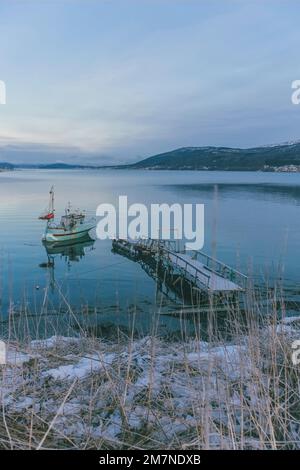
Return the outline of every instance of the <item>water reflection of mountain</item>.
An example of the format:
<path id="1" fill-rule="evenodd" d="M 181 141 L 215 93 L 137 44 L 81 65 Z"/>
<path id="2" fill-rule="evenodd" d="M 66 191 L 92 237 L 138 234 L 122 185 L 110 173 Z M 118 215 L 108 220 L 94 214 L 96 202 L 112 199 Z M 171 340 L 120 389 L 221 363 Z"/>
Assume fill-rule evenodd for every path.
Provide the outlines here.
<path id="1" fill-rule="evenodd" d="M 218 192 L 219 196 L 223 198 L 229 198 L 238 196 L 248 198 L 251 194 L 251 198 L 267 200 L 293 202 L 300 204 L 300 185 L 289 185 L 262 183 L 205 183 L 203 184 L 187 184 L 169 185 L 165 187 L 168 189 L 173 188 L 176 192 L 195 193 L 199 194 L 209 199 L 215 197 L 216 192 Z"/>

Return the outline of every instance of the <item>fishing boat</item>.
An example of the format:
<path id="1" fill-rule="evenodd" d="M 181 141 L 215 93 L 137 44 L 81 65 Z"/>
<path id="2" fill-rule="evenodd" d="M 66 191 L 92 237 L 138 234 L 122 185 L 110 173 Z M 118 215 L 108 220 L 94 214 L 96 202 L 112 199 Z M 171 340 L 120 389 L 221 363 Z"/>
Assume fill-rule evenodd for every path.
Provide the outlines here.
<path id="1" fill-rule="evenodd" d="M 42 238 L 43 241 L 48 242 L 62 242 L 74 240 L 87 236 L 90 230 L 96 226 L 96 222 L 94 218 L 86 220 L 86 216 L 84 211 L 80 211 L 79 209 L 73 210 L 69 202 L 64 214 L 61 218 L 59 223 L 55 223 L 54 194 L 54 188 L 52 185 L 50 192 L 49 207 L 39 217 L 40 220 L 46 221 L 46 228 Z"/>

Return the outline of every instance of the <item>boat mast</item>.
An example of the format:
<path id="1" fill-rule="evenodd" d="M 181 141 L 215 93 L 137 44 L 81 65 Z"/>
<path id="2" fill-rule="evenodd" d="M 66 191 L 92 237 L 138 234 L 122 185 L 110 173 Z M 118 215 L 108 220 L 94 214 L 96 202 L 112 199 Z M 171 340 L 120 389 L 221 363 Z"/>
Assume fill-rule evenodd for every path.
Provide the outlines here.
<path id="1" fill-rule="evenodd" d="M 54 186 L 52 186 L 49 193 L 50 194 L 49 209 L 49 213 L 54 213 Z"/>
<path id="2" fill-rule="evenodd" d="M 39 219 L 42 220 L 46 220 L 48 225 L 50 220 L 54 219 L 54 211 L 55 213 L 54 204 L 54 186 L 52 186 L 49 193 L 50 197 L 49 198 L 49 202 L 48 211 L 46 208 L 46 211 L 39 216 Z"/>
<path id="3" fill-rule="evenodd" d="M 49 193 L 50 197 L 49 202 L 49 208 L 47 220 L 47 228 L 50 224 L 50 222 L 54 217 L 54 187 L 52 184 L 52 186 Z"/>

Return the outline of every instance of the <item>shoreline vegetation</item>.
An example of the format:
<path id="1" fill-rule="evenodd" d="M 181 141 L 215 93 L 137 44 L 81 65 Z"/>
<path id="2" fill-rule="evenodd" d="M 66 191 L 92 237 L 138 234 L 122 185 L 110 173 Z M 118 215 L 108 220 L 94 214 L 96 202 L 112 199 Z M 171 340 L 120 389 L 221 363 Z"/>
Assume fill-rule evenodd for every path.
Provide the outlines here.
<path id="1" fill-rule="evenodd" d="M 226 341 L 222 336 L 213 307 L 209 313 L 208 334 L 202 339 L 201 329 L 191 337 L 183 336 L 181 341 L 163 339 L 154 332 L 145 337 L 138 338 L 133 334 L 116 331 L 115 341 L 87 335 L 83 332 L 69 337 L 53 336 L 47 339 L 28 339 L 21 343 L 17 341 L 16 325 L 11 324 L 8 342 L 7 364 L 0 366 L 1 417 L 0 422 L 0 449 L 237 449 L 300 449 L 300 379 L 298 366 L 293 365 L 291 343 L 300 336 L 300 317 L 284 317 L 285 305 L 274 298 L 270 302 L 270 311 L 267 316 L 259 303 L 252 304 L 244 313 L 228 310 L 226 317 Z"/>

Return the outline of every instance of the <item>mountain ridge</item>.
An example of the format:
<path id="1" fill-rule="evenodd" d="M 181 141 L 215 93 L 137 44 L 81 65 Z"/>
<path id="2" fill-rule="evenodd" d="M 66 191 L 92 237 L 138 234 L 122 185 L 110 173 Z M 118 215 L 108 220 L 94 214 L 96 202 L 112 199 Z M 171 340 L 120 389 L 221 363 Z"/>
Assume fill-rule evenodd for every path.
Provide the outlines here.
<path id="1" fill-rule="evenodd" d="M 254 171 L 276 171 L 276 169 L 286 166 L 291 166 L 300 167 L 300 141 L 293 141 L 295 142 L 248 148 L 240 148 L 207 146 L 203 147 L 184 147 L 155 155 L 142 160 L 127 166 L 132 168 L 151 169 L 209 170 Z"/>
<path id="2" fill-rule="evenodd" d="M 43 169 L 102 169 L 106 168 L 125 169 L 173 170 L 206 170 L 213 171 L 217 170 L 226 171 L 300 171 L 300 141 L 292 141 L 278 144 L 265 145 L 260 147 L 240 148 L 221 146 L 183 147 L 151 156 L 133 163 L 114 165 L 71 164 L 63 162 L 28 164 L 16 164 L 5 162 L 0 162 L 0 169 L 7 170 L 30 168 Z"/>

